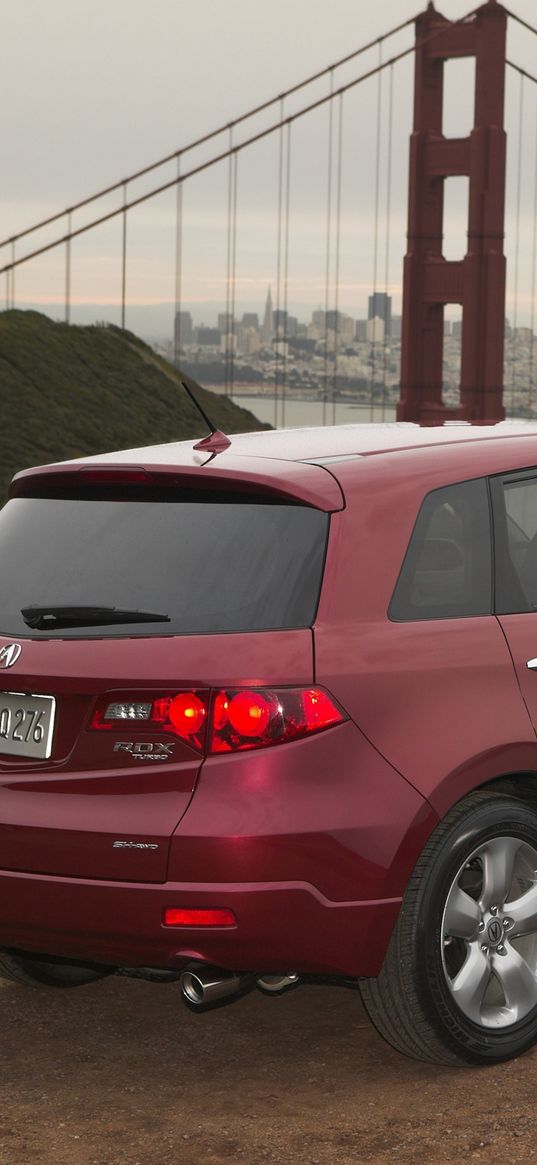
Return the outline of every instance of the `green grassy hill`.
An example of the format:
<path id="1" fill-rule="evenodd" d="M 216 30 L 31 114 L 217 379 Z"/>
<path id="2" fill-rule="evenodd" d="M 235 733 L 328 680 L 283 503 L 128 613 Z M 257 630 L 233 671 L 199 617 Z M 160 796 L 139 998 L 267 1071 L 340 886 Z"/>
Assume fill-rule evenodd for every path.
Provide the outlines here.
<path id="1" fill-rule="evenodd" d="M 13 310 L 0 313 L 0 501 L 4 496 L 10 479 L 15 471 L 32 465 L 135 446 L 206 436 L 204 421 L 184 392 L 177 371 L 136 336 L 112 326 L 79 327 L 56 323 L 38 313 Z M 266 428 L 250 412 L 207 390 L 197 390 L 203 407 L 215 425 L 228 433 Z"/>

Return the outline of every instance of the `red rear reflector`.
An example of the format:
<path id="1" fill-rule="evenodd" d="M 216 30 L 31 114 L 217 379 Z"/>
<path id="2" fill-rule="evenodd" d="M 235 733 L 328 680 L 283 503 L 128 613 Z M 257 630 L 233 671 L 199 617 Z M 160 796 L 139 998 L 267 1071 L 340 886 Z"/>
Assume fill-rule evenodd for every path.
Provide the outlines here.
<path id="1" fill-rule="evenodd" d="M 200 909 L 166 908 L 164 912 L 164 926 L 198 927 L 237 927 L 237 921 L 233 912 L 228 909 Z"/>

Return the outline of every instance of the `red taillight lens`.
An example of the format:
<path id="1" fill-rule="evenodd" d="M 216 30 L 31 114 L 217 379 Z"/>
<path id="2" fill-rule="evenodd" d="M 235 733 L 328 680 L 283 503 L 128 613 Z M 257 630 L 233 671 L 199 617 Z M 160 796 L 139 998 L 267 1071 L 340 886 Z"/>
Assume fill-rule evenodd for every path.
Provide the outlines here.
<path id="1" fill-rule="evenodd" d="M 302 705 L 305 722 L 309 731 L 314 731 L 325 728 L 337 722 L 340 718 L 339 711 L 329 696 L 321 689 L 307 689 L 302 692 Z"/>
<path id="2" fill-rule="evenodd" d="M 252 688 L 230 689 L 213 692 L 212 703 L 209 690 L 193 690 L 162 694 L 140 693 L 110 693 L 99 700 L 89 726 L 91 730 L 138 733 L 166 733 L 180 738 L 200 752 L 214 753 L 263 748 L 295 740 L 343 722 L 346 714 L 323 688 Z"/>
<path id="3" fill-rule="evenodd" d="M 205 691 L 184 691 L 163 695 L 139 694 L 116 694 L 113 700 L 108 695 L 100 700 L 94 712 L 89 729 L 119 732 L 128 729 L 136 731 L 165 732 L 179 737 L 200 751 L 204 747 L 209 693 Z"/>
<path id="4" fill-rule="evenodd" d="M 237 921 L 233 912 L 228 909 L 200 909 L 166 908 L 164 912 L 164 925 L 172 927 L 237 927 Z"/>
<path id="5" fill-rule="evenodd" d="M 212 721 L 208 747 L 209 752 L 225 752 L 265 747 L 294 740 L 342 722 L 346 716 L 323 688 L 293 689 L 251 689 L 219 691 L 213 700 Z"/>
<path id="6" fill-rule="evenodd" d="M 206 707 L 202 699 L 195 693 L 181 693 L 169 701 L 158 701 L 159 705 L 164 705 L 163 712 L 163 718 L 169 720 L 179 735 L 185 737 L 192 735 L 198 735 L 204 728 L 206 716 Z"/>
<path id="7" fill-rule="evenodd" d="M 248 738 L 262 736 L 266 731 L 271 718 L 271 703 L 262 693 L 242 691 L 233 696 L 229 702 L 227 712 L 229 723 L 233 729 L 240 735 Z"/>

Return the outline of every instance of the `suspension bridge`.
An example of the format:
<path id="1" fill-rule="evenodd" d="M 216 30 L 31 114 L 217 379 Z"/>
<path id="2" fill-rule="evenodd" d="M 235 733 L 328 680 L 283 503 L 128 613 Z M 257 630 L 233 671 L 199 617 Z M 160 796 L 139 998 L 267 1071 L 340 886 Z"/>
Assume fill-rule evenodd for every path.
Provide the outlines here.
<path id="1" fill-rule="evenodd" d="M 432 5 L 290 88 L 127 176 L 0 241 L 0 268 L 6 310 L 41 304 L 68 324 L 80 322 L 81 305 L 99 304 L 96 320 L 132 329 L 143 287 L 169 306 L 168 354 L 177 366 L 210 366 L 226 394 L 235 395 L 250 377 L 271 403 L 273 423 L 286 425 L 289 402 L 307 393 L 320 401 L 322 423 L 336 422 L 343 403 L 360 403 L 372 418 L 391 416 L 427 424 L 451 420 L 486 422 L 537 414 L 536 306 L 537 292 L 537 77 L 508 51 L 510 29 L 517 28 L 536 45 L 537 28 L 494 0 L 489 0 L 454 22 L 443 17 Z M 199 287 L 210 293 L 214 316 L 210 327 L 192 319 Z M 453 124 L 453 109 L 461 105 L 463 126 Z M 313 317 L 305 322 L 306 298 Z"/>

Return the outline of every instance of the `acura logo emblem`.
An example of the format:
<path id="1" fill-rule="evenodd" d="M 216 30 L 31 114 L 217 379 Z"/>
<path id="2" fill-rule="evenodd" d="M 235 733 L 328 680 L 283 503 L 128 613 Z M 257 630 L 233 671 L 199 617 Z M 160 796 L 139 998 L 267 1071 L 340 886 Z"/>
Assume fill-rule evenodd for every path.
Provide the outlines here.
<path id="1" fill-rule="evenodd" d="M 493 920 L 489 925 L 487 929 L 489 940 L 492 945 L 496 945 L 502 936 L 503 931 L 499 921 Z"/>
<path id="2" fill-rule="evenodd" d="M 16 643 L 9 643 L 0 650 L 0 668 L 8 668 L 14 665 L 20 657 L 22 650 L 21 644 Z"/>

